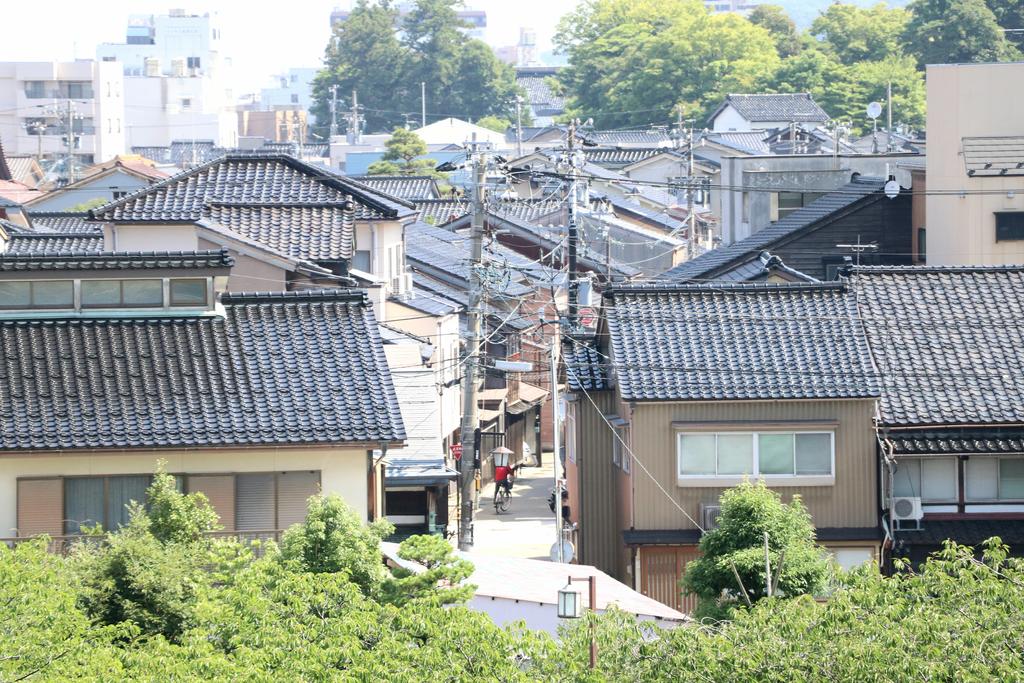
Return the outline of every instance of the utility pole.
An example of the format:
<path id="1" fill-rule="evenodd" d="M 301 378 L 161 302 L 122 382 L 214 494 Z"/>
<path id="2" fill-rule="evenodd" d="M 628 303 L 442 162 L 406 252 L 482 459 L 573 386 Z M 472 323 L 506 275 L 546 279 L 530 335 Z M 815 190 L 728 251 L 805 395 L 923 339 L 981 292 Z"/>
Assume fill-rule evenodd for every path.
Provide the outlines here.
<path id="1" fill-rule="evenodd" d="M 694 197 L 694 137 L 693 122 L 691 121 L 688 137 L 688 165 L 687 188 L 687 197 L 689 228 L 689 233 L 687 243 L 688 254 L 686 259 L 693 259 L 696 255 L 696 227 Z"/>
<path id="2" fill-rule="evenodd" d="M 562 484 L 560 452 L 561 448 L 560 437 L 558 383 L 558 334 L 552 337 L 550 353 L 550 369 L 551 393 L 553 424 L 553 446 L 554 450 L 553 461 L 553 468 L 556 526 L 556 544 L 557 552 L 556 556 L 559 563 L 565 563 L 563 537 L 563 530 L 564 522 L 562 514 Z"/>
<path id="3" fill-rule="evenodd" d="M 353 88 L 352 93 L 352 104 L 351 108 L 349 132 L 351 137 L 350 144 L 358 144 L 361 140 L 361 122 L 359 110 L 357 91 Z"/>
<path id="4" fill-rule="evenodd" d="M 577 160 L 575 146 L 577 130 L 580 120 L 575 118 L 570 121 L 568 132 L 568 154 L 571 174 L 570 178 L 568 216 L 568 302 L 569 306 L 567 324 L 569 334 L 575 334 L 578 310 L 579 286 L 577 268 L 578 235 L 577 218 L 578 188 Z"/>
<path id="5" fill-rule="evenodd" d="M 425 82 L 421 82 L 421 128 L 425 128 L 427 124 L 426 123 L 426 97 Z"/>
<path id="6" fill-rule="evenodd" d="M 892 120 L 892 85 L 890 80 L 887 84 L 887 152 L 893 152 L 893 141 L 892 137 L 893 133 Z"/>
<path id="7" fill-rule="evenodd" d="M 523 154 L 522 149 L 522 136 L 521 113 L 521 106 L 523 101 L 522 97 L 517 95 L 515 100 L 516 108 L 516 149 L 517 157 L 522 157 Z"/>
<path id="8" fill-rule="evenodd" d="M 330 135 L 332 138 L 337 135 L 337 84 L 332 84 L 330 88 L 331 93 L 330 112 L 331 116 Z"/>
<path id="9" fill-rule="evenodd" d="M 478 460 L 478 409 L 477 390 L 479 358 L 481 342 L 482 297 L 481 266 L 485 212 L 484 207 L 484 189 L 485 165 L 477 149 L 476 137 L 474 133 L 470 153 L 473 180 L 472 195 L 471 252 L 469 298 L 467 321 L 466 355 L 463 379 L 463 418 L 460 432 L 462 453 L 459 463 L 459 483 L 461 495 L 461 509 L 458 546 L 461 551 L 471 550 L 474 542 L 473 520 L 474 508 L 475 464 Z"/>

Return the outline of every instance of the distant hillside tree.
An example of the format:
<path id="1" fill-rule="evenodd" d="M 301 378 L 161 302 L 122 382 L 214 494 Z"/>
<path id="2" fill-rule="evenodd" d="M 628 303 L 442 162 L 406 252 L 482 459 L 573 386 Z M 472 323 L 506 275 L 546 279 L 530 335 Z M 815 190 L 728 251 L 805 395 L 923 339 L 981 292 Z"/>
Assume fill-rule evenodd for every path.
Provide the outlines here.
<path id="1" fill-rule="evenodd" d="M 774 41 L 778 55 L 783 58 L 790 57 L 800 52 L 802 47 L 801 38 L 795 24 L 780 5 L 760 4 L 753 9 L 748 16 L 749 21 L 768 30 Z"/>
<path id="2" fill-rule="evenodd" d="M 909 52 L 915 55 L 920 66 L 928 64 L 987 62 L 1008 61 L 1019 58 L 1020 53 L 1008 40 L 993 11 L 981 0 L 914 0 L 907 8 L 913 13 L 902 36 Z"/>

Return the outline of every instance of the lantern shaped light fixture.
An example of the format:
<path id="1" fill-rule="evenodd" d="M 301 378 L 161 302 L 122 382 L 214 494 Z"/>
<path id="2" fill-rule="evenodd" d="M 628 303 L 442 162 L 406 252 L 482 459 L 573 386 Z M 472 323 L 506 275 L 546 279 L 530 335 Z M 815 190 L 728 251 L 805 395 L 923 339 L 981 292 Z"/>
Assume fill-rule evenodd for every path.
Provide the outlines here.
<path id="1" fill-rule="evenodd" d="M 503 446 L 500 446 L 490 451 L 495 467 L 509 467 L 510 458 L 513 453 L 513 451 Z"/>
<path id="2" fill-rule="evenodd" d="M 564 619 L 576 619 L 581 617 L 582 613 L 582 598 L 581 591 L 570 581 L 568 584 L 558 591 L 558 617 Z"/>

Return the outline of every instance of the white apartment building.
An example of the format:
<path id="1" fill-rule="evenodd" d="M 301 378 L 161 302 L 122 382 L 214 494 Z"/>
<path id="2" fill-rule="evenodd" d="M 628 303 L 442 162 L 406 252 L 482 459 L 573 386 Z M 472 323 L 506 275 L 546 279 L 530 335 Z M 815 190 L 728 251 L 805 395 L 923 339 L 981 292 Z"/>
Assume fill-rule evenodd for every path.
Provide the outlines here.
<path id="1" fill-rule="evenodd" d="M 124 85 L 121 70 L 114 65 L 88 60 L 70 62 L 0 62 L 0 138 L 8 155 L 37 155 L 46 160 L 61 158 L 68 153 L 67 136 L 68 109 L 70 104 L 75 141 L 74 155 L 78 168 L 125 153 L 125 134 Z"/>
<path id="2" fill-rule="evenodd" d="M 259 105 L 261 110 L 290 109 L 299 109 L 309 112 L 313 104 L 312 83 L 318 71 L 314 66 L 304 68 L 290 68 L 287 72 L 273 77 L 276 86 L 261 89 Z M 314 123 L 315 119 L 310 114 L 310 123 Z"/>
<path id="3" fill-rule="evenodd" d="M 232 147 L 237 144 L 237 128 L 233 94 L 230 83 L 230 61 L 221 55 L 221 30 L 216 15 L 189 15 L 183 10 L 173 9 L 166 15 L 134 15 L 129 18 L 125 43 L 102 43 L 97 48 L 97 59 L 103 62 L 118 62 L 123 70 L 125 86 L 126 143 L 128 148 L 143 146 L 168 146 L 174 140 L 212 140 L 217 146 Z"/>

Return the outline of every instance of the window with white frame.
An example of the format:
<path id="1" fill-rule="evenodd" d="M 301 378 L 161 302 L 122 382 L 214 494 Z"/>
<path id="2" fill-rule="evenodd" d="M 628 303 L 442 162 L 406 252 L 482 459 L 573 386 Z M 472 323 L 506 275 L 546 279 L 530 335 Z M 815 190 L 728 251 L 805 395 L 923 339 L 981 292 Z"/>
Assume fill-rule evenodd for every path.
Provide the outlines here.
<path id="1" fill-rule="evenodd" d="M 957 464 L 955 457 L 940 457 L 936 458 L 900 458 L 897 463 L 893 481 L 893 496 L 898 497 L 919 497 L 924 502 L 936 503 L 947 502 L 956 502 L 958 497 Z"/>
<path id="2" fill-rule="evenodd" d="M 746 475 L 769 478 L 830 477 L 834 476 L 834 433 L 825 431 L 774 432 L 694 432 L 686 432 L 678 434 L 678 478 L 689 480 L 732 478 L 739 479 Z"/>
<path id="3" fill-rule="evenodd" d="M 627 474 L 630 470 L 630 455 L 627 447 L 628 441 L 628 428 L 624 426 L 620 425 L 614 427 L 614 434 L 612 438 L 612 456 L 613 464 L 622 468 Z"/>
<path id="4" fill-rule="evenodd" d="M 975 456 L 966 461 L 965 499 L 970 502 L 1003 501 L 1024 501 L 1024 458 L 1016 457 Z"/>

